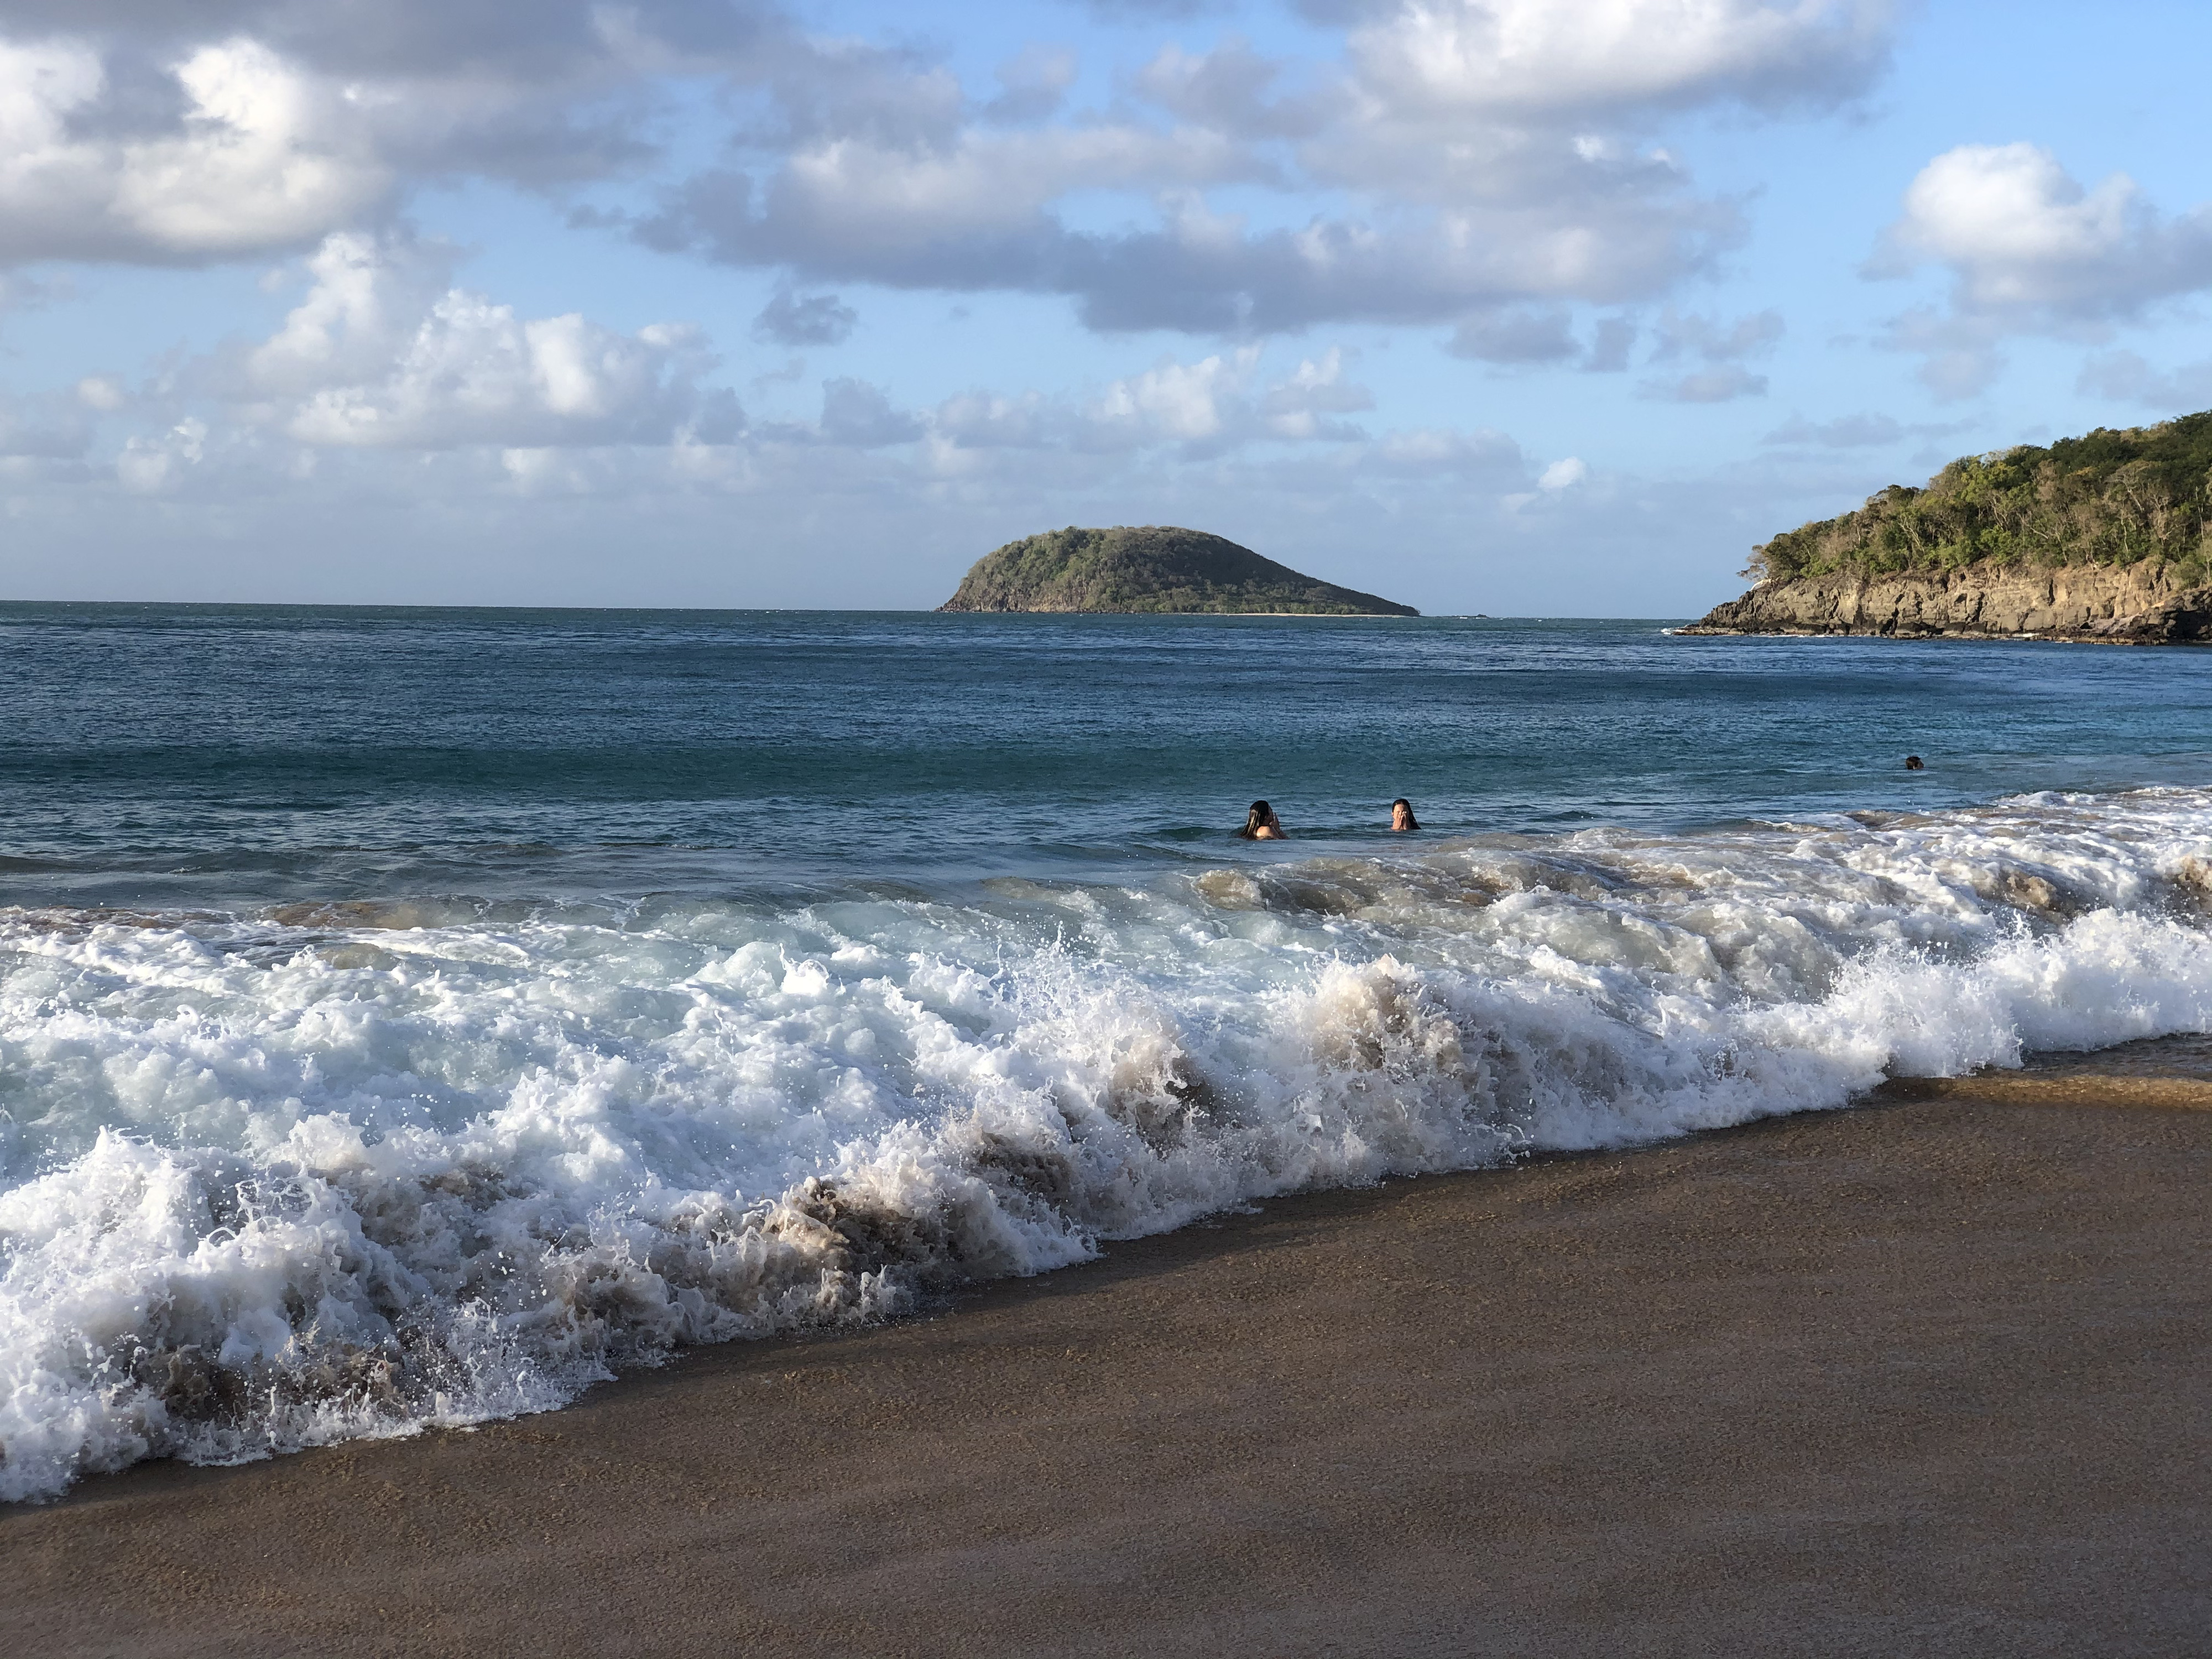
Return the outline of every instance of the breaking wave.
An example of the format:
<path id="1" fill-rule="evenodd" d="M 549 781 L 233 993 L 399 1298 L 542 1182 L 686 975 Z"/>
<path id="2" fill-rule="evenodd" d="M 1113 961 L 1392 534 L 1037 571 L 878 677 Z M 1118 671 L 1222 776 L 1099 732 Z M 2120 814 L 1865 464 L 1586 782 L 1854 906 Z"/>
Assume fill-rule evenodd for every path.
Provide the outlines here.
<path id="1" fill-rule="evenodd" d="M 994 882 L 966 902 L 866 894 L 799 906 L 295 905 L 246 915 L 15 910 L 0 925 L 0 1498 L 48 1498 L 81 1474 L 166 1454 L 209 1461 L 555 1407 L 612 1370 L 696 1344 L 892 1315 L 940 1285 L 1070 1264 L 1098 1248 L 1276 1193 L 1507 1162 L 1540 1150 L 1613 1147 L 1848 1102 L 1888 1075 L 1936 1075 L 2212 1025 L 2212 793 L 2165 789 L 2106 798 L 2034 797 L 1936 816 L 1872 814 L 1692 834 L 1478 837 L 1386 857 L 1288 856 L 1124 887 Z"/>

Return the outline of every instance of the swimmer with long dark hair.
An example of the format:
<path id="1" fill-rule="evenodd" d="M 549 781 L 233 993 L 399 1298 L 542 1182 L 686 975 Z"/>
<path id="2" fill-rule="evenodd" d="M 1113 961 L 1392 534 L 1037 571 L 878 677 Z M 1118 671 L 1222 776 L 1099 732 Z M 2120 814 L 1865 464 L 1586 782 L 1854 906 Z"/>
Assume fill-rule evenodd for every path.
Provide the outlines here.
<path id="1" fill-rule="evenodd" d="M 1419 830 L 1420 827 L 1408 800 L 1401 797 L 1393 800 L 1391 829 L 1394 833 Z"/>
<path id="2" fill-rule="evenodd" d="M 1256 840 L 1266 839 L 1285 839 L 1286 836 L 1275 812 L 1265 799 L 1251 803 L 1246 824 L 1233 833 L 1236 838 Z"/>

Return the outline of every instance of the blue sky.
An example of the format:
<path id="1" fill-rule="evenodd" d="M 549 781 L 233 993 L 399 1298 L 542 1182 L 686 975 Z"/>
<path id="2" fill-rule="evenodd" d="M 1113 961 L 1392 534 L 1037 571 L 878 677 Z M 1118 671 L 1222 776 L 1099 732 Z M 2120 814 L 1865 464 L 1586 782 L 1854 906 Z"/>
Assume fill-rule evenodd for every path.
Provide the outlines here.
<path id="1" fill-rule="evenodd" d="M 1177 522 L 1225 533 L 1297 567 L 1445 613 L 1686 616 L 1730 595 L 1753 544 L 1967 453 L 2212 407 L 2212 106 L 2191 82 L 2212 58 L 2212 10 L 1826 0 L 1147 0 L 938 8 L 766 0 L 0 0 L 0 592 L 9 598 L 871 607 L 933 605 L 992 545 L 1066 523 Z"/>

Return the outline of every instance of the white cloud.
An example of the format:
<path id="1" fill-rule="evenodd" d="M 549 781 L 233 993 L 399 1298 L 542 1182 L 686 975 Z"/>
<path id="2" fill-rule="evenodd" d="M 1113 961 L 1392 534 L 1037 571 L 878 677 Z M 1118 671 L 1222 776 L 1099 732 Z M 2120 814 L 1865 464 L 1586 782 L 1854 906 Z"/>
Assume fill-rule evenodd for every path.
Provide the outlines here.
<path id="1" fill-rule="evenodd" d="M 1931 259 L 1948 267 L 1955 278 L 1954 303 L 1960 310 L 2012 314 L 2023 319 L 2096 319 L 2132 315 L 2151 301 L 2212 284 L 2212 210 L 2202 207 L 2172 222 L 2161 216 L 2128 176 L 2117 173 L 2086 191 L 2048 150 L 2029 143 L 1961 146 L 1934 159 L 1914 179 L 1872 269 L 1879 275 L 1897 274 Z"/>
<path id="2" fill-rule="evenodd" d="M 1150 102 L 1195 125 L 1248 138 L 1306 137 L 1322 129 L 1342 109 L 1347 93 L 1338 84 L 1285 94 L 1278 90 L 1287 64 L 1260 55 L 1243 37 L 1231 36 L 1208 52 L 1192 54 L 1174 43 L 1164 47 L 1133 78 L 1133 88 Z"/>
<path id="3" fill-rule="evenodd" d="M 368 210 L 387 195 L 393 176 L 373 150 L 362 108 L 348 91 L 309 76 L 252 40 L 237 40 L 198 47 L 171 68 L 185 107 L 178 131 L 154 137 L 81 136 L 76 122 L 94 112 L 107 82 L 101 59 L 89 46 L 63 41 L 29 46 L 0 40 L 0 260 L 63 258 L 189 260 L 227 257 L 306 241 Z"/>
<path id="4" fill-rule="evenodd" d="M 1584 481 L 1588 475 L 1587 465 L 1579 457 L 1568 457 L 1553 463 L 1545 469 L 1537 480 L 1539 490 L 1555 493 L 1570 488 Z"/>
<path id="5" fill-rule="evenodd" d="M 1646 382 L 1638 389 L 1642 396 L 1682 403 L 1717 403 L 1748 396 L 1764 396 L 1769 381 L 1744 366 L 1745 360 L 1770 355 L 1786 331 L 1781 313 L 1771 309 L 1724 325 L 1713 318 L 1679 313 L 1669 307 L 1657 325 L 1658 343 L 1651 358 L 1655 363 L 1670 362 L 1688 356 L 1701 358 L 1708 367 L 1675 378 L 1659 378 Z"/>
<path id="6" fill-rule="evenodd" d="M 126 489 L 137 494 L 149 495 L 162 491 L 183 471 L 202 462 L 210 430 L 206 423 L 197 417 L 187 417 L 161 434 L 131 437 L 115 464 L 116 476 Z"/>
<path id="7" fill-rule="evenodd" d="M 681 76 L 743 89 L 779 73 L 794 84 L 826 82 L 867 53 L 811 47 L 769 0 L 535 0 L 527 6 L 408 0 L 340 5 L 307 0 L 11 0 L 0 23 L 0 263 L 59 258 L 163 264 L 206 262 L 293 249 L 377 216 L 416 179 L 475 175 L 535 185 L 611 176 L 650 160 L 668 106 L 665 80 Z"/>
<path id="8" fill-rule="evenodd" d="M 1318 359 L 1304 359 L 1290 376 L 1268 389 L 1260 405 L 1269 431 L 1275 436 L 1300 441 L 1320 438 L 1351 439 L 1364 435 L 1357 428 L 1328 417 L 1371 410 L 1376 405 L 1370 391 L 1346 379 L 1346 357 L 1341 347 L 1332 346 Z"/>
<path id="9" fill-rule="evenodd" d="M 695 329 L 665 323 L 623 335 L 573 314 L 527 320 L 485 297 L 446 283 L 449 260 L 441 249 L 348 234 L 331 236 L 307 264 L 315 283 L 275 336 L 246 356 L 234 392 L 293 439 L 312 445 L 430 449 L 483 445 L 521 449 L 630 442 L 665 443 L 702 408 L 697 378 L 713 362 Z"/>
<path id="10" fill-rule="evenodd" d="M 1224 428 L 1224 404 L 1244 390 L 1260 356 L 1256 348 L 1247 348 L 1230 356 L 1216 355 L 1188 365 L 1168 361 L 1141 374 L 1113 382 L 1100 402 L 1097 413 L 1103 425 L 1128 432 L 1133 437 L 1165 437 L 1189 442 L 1220 436 Z"/>
<path id="11" fill-rule="evenodd" d="M 2135 181 L 2118 173 L 2085 190 L 2048 149 L 2029 143 L 1960 146 L 1931 160 L 1907 188 L 1900 216 L 1886 232 L 1866 274 L 1897 277 L 1933 262 L 1953 277 L 1948 308 L 1915 307 L 1892 319 L 1884 343 L 1923 356 L 1921 377 L 1942 398 L 1969 397 L 1988 386 L 2003 366 L 1997 345 L 2008 335 L 2035 333 L 2094 337 L 2117 322 L 2140 319 L 2160 302 L 2212 287 L 2212 205 L 2168 219 L 2147 200 Z"/>
<path id="12" fill-rule="evenodd" d="M 848 337 L 858 321 L 857 313 L 832 293 L 800 296 L 787 288 L 781 288 L 754 319 L 754 337 L 767 343 L 792 346 L 835 346 Z"/>
<path id="13" fill-rule="evenodd" d="M 1681 313 L 1670 307 L 1662 315 L 1656 328 L 1658 341 L 1653 354 L 1655 361 L 1668 361 L 1692 353 L 1710 362 L 1733 362 L 1770 354 L 1787 331 L 1781 313 L 1771 308 L 1724 324 L 1718 319 L 1694 313 Z"/>
<path id="14" fill-rule="evenodd" d="M 1534 311 L 1523 307 L 1504 307 L 1462 320 L 1444 349 L 1452 355 L 1503 365 L 1553 364 L 1575 357 L 1580 349 L 1571 331 L 1570 313 L 1562 307 Z"/>
<path id="15" fill-rule="evenodd" d="M 74 393 L 77 402 L 86 408 L 102 412 L 111 412 L 122 409 L 128 400 L 127 394 L 122 386 L 111 376 L 85 376 L 76 384 Z"/>
<path id="16" fill-rule="evenodd" d="M 860 102 L 827 107 L 800 142 L 691 179 L 632 228 L 651 245 L 740 265 L 783 267 L 803 281 L 1067 295 L 1091 328 L 1257 335 L 1344 320 L 1464 324 L 1460 349 L 1495 361 L 1537 361 L 1572 349 L 1545 322 L 1561 301 L 1626 304 L 1657 298 L 1743 234 L 1738 204 L 1696 196 L 1682 161 L 1649 137 L 1662 112 L 1704 105 L 1833 105 L 1868 86 L 1887 52 L 1889 8 L 1880 0 L 1406 0 L 1372 9 L 1337 63 L 1281 64 L 1231 38 L 1207 53 L 1164 48 L 1127 85 L 1171 123 L 1165 130 L 1121 108 L 1012 136 L 935 102 L 933 122 L 882 123 Z M 1231 183 L 1252 187 L 1238 213 L 1225 212 L 1202 193 Z M 1097 229 L 1101 192 L 1130 203 L 1132 212 L 1111 229 Z M 896 76 L 884 70 L 873 95 L 895 103 Z"/>
<path id="17" fill-rule="evenodd" d="M 1526 461 L 1517 444 L 1504 434 L 1486 428 L 1471 431 L 1437 428 L 1414 428 L 1388 432 L 1363 458 L 1374 471 L 1401 477 L 1460 477 L 1483 480 L 1498 488 L 1526 481 Z"/>
<path id="18" fill-rule="evenodd" d="M 1412 0 L 1355 32 L 1351 50 L 1364 88 L 1398 106 L 1540 118 L 1591 115 L 1603 120 L 1632 107 L 1736 101 L 1764 108 L 1802 102 L 1830 106 L 1863 92 L 1886 58 L 1892 7 L 1878 0 Z"/>

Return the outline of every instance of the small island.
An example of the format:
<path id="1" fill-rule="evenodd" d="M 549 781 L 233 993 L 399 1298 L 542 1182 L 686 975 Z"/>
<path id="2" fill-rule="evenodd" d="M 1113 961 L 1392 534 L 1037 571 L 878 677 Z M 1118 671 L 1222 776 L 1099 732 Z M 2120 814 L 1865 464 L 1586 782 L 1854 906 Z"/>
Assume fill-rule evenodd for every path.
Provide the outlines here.
<path id="1" fill-rule="evenodd" d="M 2142 428 L 2099 429 L 2085 436 L 1954 460 L 1922 489 L 1892 485 L 1852 512 L 1781 534 L 1756 550 L 1746 574 L 1758 585 L 1680 632 L 1709 635 L 1868 635 L 1894 637 L 2033 638 L 2139 644 L 2212 643 L 2212 411 Z"/>
<path id="2" fill-rule="evenodd" d="M 1217 535 L 1171 526 L 1069 527 L 1010 542 L 976 562 L 940 612 L 1146 613 L 1417 617 L 1418 610 L 1303 574 Z"/>

